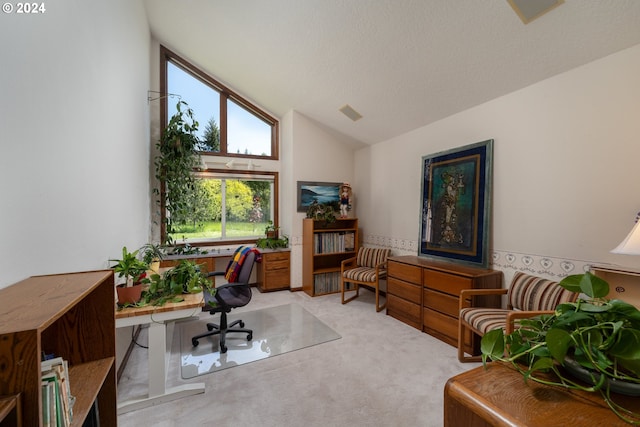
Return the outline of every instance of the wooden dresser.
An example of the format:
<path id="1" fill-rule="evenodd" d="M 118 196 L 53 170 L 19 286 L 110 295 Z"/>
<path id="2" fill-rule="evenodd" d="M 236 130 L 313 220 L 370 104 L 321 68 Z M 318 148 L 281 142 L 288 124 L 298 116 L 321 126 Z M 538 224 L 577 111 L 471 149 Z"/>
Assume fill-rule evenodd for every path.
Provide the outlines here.
<path id="1" fill-rule="evenodd" d="M 441 262 L 437 262 L 416 256 L 398 256 L 389 258 L 388 265 L 387 294 L 387 314 L 427 333 L 453 346 L 457 346 L 458 326 L 459 295 L 462 289 L 490 289 L 502 287 L 502 271 L 482 269 Z M 469 334 L 465 342 L 465 350 L 471 354 L 479 354 L 479 338 Z M 500 307 L 501 301 L 499 296 L 484 297 L 481 303 L 487 307 Z"/>

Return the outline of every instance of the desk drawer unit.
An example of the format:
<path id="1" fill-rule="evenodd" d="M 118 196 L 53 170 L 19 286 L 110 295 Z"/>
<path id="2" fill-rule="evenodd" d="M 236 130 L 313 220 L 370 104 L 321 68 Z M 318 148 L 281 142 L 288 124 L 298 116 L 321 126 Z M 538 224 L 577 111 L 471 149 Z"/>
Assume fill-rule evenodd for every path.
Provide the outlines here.
<path id="1" fill-rule="evenodd" d="M 283 251 L 265 252 L 262 253 L 262 262 L 257 264 L 258 269 L 257 274 L 257 287 L 262 292 L 281 290 L 290 288 L 290 251 Z"/>
<path id="2" fill-rule="evenodd" d="M 389 260 L 388 265 L 387 290 L 387 314 L 417 329 L 421 329 L 422 321 L 422 297 L 421 293 L 422 289 L 422 269 L 418 267 Z"/>

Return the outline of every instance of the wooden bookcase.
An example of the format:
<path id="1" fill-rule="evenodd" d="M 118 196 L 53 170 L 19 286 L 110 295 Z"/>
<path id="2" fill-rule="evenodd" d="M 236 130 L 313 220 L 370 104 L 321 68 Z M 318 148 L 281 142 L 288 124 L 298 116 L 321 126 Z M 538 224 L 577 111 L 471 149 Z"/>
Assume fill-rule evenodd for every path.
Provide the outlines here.
<path id="1" fill-rule="evenodd" d="M 41 426 L 41 353 L 54 354 L 68 360 L 71 392 L 75 399 L 72 426 L 81 426 L 96 401 L 101 425 L 108 426 L 117 426 L 117 407 L 115 357 L 115 301 L 113 272 L 109 270 L 32 277 L 0 290 L 0 396 L 20 395 L 21 417 L 24 426 Z"/>
<path id="2" fill-rule="evenodd" d="M 303 289 L 309 296 L 316 296 L 339 292 L 341 261 L 356 256 L 359 245 L 358 220 L 354 217 L 344 219 L 337 219 L 332 224 L 321 220 L 303 219 Z"/>

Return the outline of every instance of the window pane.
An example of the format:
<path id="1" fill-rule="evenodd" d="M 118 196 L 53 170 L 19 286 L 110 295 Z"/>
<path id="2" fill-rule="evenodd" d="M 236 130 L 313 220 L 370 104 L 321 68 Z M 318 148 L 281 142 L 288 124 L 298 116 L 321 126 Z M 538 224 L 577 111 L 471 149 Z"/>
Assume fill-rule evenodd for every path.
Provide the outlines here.
<path id="1" fill-rule="evenodd" d="M 255 238 L 264 235 L 264 229 L 268 221 L 273 218 L 273 179 L 242 179 L 213 177 L 204 173 L 198 174 L 196 187 L 190 198 L 192 204 L 182 218 L 173 218 L 174 232 L 170 236 L 177 242 L 196 242 L 206 240 L 231 240 L 247 238 Z"/>
<path id="2" fill-rule="evenodd" d="M 193 111 L 195 120 L 200 124 L 196 133 L 200 141 L 199 151 L 203 151 L 220 152 L 219 114 L 220 98 L 219 93 L 215 90 L 181 69 L 169 61 L 167 64 L 167 78 L 168 92 L 174 94 L 180 95 L 182 101 L 186 102 Z M 173 98 L 168 98 L 168 116 L 170 117 L 176 113 L 176 107 L 177 101 Z"/>
<path id="3" fill-rule="evenodd" d="M 227 153 L 254 155 L 271 156 L 271 134 L 272 126 L 231 100 L 227 103 Z"/>

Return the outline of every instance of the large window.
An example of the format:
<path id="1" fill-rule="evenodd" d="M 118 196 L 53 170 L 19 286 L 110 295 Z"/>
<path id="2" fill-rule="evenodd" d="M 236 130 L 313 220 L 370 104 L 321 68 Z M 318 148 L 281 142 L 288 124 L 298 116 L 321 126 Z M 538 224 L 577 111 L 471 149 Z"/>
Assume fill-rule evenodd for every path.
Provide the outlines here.
<path id="1" fill-rule="evenodd" d="M 174 243 L 207 244 L 227 244 L 233 242 L 248 242 L 263 236 L 265 227 L 271 221 L 277 226 L 278 176 L 276 172 L 258 172 L 249 167 L 239 170 L 223 166 L 219 169 L 194 170 L 195 184 L 187 196 L 188 208 L 172 215 L 170 233 L 163 226 L 162 235 L 163 242 L 168 236 Z M 235 164 L 251 165 L 254 159 L 278 159 L 278 121 L 219 83 L 214 79 L 165 48 L 161 46 L 161 93 L 179 95 L 179 100 L 186 102 L 198 124 L 197 133 L 201 155 L 247 159 Z M 161 105 L 161 121 L 164 127 L 176 110 L 177 99 L 172 96 L 165 96 Z M 226 160 L 221 160 L 220 165 L 228 164 Z"/>
<path id="2" fill-rule="evenodd" d="M 190 243 L 239 241 L 257 238 L 264 235 L 265 226 L 275 218 L 275 188 L 277 188 L 277 173 L 262 174 L 246 173 L 224 173 L 208 171 L 195 173 L 196 183 L 193 193 L 189 198 L 190 207 L 180 218 L 172 218 L 173 230 L 170 236 L 177 243 Z"/>
<path id="3" fill-rule="evenodd" d="M 199 124 L 198 133 L 201 150 L 210 155 L 219 155 L 223 156 L 278 159 L 278 121 L 251 103 L 241 97 L 208 75 L 164 47 L 161 47 L 161 93 L 178 95 L 193 110 L 195 119 Z M 162 121 L 165 125 L 176 110 L 176 97 L 166 96 L 163 103 Z"/>

